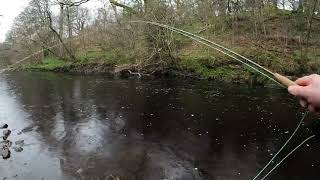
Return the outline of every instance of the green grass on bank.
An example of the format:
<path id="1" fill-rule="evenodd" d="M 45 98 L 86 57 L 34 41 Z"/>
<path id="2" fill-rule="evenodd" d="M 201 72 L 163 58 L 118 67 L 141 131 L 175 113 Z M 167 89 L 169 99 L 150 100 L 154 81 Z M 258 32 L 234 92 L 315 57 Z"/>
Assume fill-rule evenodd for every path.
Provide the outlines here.
<path id="1" fill-rule="evenodd" d="M 110 51 L 108 52 L 97 49 L 92 49 L 85 51 L 81 52 L 77 52 L 75 55 L 76 59 L 75 61 L 71 60 L 62 60 L 56 57 L 48 57 L 44 58 L 41 62 L 34 64 L 26 65 L 22 66 L 22 69 L 31 70 L 48 71 L 52 71 L 58 68 L 66 68 L 72 65 L 83 65 L 95 63 L 103 64 L 116 65 L 128 63 L 130 60 L 130 58 L 123 54 L 115 51 Z"/>
<path id="2" fill-rule="evenodd" d="M 57 68 L 66 67 L 71 65 L 72 63 L 67 61 L 61 60 L 57 59 L 59 58 L 51 57 L 47 57 L 44 59 L 39 63 L 29 65 L 25 65 L 23 68 L 23 69 L 36 70 L 51 71 Z"/>

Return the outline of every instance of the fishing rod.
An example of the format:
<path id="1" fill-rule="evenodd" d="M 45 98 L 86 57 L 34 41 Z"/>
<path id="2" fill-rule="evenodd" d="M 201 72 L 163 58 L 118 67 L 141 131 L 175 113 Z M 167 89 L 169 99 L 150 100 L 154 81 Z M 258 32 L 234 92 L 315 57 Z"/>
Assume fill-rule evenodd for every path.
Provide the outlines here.
<path id="1" fill-rule="evenodd" d="M 142 23 L 149 24 L 164 28 L 172 31 L 182 35 L 191 39 L 201 44 L 205 45 L 218 51 L 223 54 L 228 56 L 237 61 L 243 64 L 253 70 L 257 72 L 276 83 L 286 87 L 297 85 L 296 83 L 284 76 L 274 72 L 243 56 L 238 53 L 227 48 L 221 45 L 209 40 L 202 37 L 180 29 L 163 24 L 158 23 L 149 21 L 136 20 L 138 21 L 129 21 L 135 23 Z M 260 176 L 273 161 L 282 151 L 289 143 L 295 135 L 307 116 L 308 112 L 306 112 L 303 116 L 298 125 L 290 137 L 280 149 L 272 158 L 258 173 L 253 179 L 254 180 L 258 179 Z M 259 180 L 263 180 L 266 178 L 285 160 L 304 144 L 308 141 L 317 135 L 312 135 L 303 141 L 290 152 L 283 158 L 268 172 Z"/>
<path id="2" fill-rule="evenodd" d="M 252 60 L 249 59 L 232 50 L 214 42 L 197 35 L 191 33 L 180 29 L 163 24 L 158 23 L 149 21 L 135 20 L 137 21 L 129 21 L 132 23 L 142 23 L 149 24 L 167 29 L 182 35 L 189 38 L 193 39 L 193 40 L 212 48 L 222 53 L 243 64 L 253 70 L 259 73 L 265 77 L 269 79 L 278 84 L 280 84 L 286 87 L 293 86 L 291 85 L 296 85 L 296 83 L 284 76 L 277 73 L 273 72 L 265 67 L 262 66 Z"/>

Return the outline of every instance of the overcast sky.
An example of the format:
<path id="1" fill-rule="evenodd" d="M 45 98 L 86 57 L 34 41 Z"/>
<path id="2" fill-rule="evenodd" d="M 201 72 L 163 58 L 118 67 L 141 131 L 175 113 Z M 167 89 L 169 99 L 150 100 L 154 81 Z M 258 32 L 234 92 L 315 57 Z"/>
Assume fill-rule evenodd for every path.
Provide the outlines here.
<path id="1" fill-rule="evenodd" d="M 1 1 L 0 8 L 0 15 L 2 15 L 0 18 L 0 42 L 3 42 L 5 39 L 6 33 L 10 30 L 14 20 L 14 18 L 18 16 L 23 9 L 27 6 L 30 1 L 31 0 L 0 0 Z M 92 0 L 85 4 L 85 6 L 91 9 L 95 9 L 99 7 L 102 7 L 103 5 L 101 0 Z"/>
<path id="2" fill-rule="evenodd" d="M 0 7 L 0 15 L 1 13 L 2 17 L 0 17 L 0 42 L 3 42 L 5 39 L 6 31 L 7 33 L 10 29 L 14 19 L 27 5 L 30 0 L 5 0 L 7 1 L 2 1 Z"/>

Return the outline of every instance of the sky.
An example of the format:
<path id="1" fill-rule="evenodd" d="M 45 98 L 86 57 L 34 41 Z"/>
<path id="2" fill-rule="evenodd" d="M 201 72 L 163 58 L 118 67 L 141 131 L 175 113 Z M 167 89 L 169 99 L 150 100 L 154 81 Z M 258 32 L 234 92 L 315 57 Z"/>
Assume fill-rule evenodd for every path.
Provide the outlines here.
<path id="1" fill-rule="evenodd" d="M 6 34 L 10 29 L 13 23 L 14 18 L 19 15 L 20 12 L 26 7 L 30 0 L 0 0 L 1 1 L 0 10 L 0 15 L 2 15 L 0 18 L 0 42 L 2 42 L 5 40 L 5 36 Z"/>
<path id="2" fill-rule="evenodd" d="M 0 42 L 2 42 L 5 40 L 6 34 L 11 28 L 14 20 L 23 10 L 28 4 L 31 1 L 29 0 L 0 0 L 1 4 L 0 5 L 0 15 L 3 15 L 1 16 L 0 17 Z M 92 0 L 87 3 L 83 6 L 90 8 L 91 9 L 95 9 L 103 6 L 103 4 L 101 0 Z"/>

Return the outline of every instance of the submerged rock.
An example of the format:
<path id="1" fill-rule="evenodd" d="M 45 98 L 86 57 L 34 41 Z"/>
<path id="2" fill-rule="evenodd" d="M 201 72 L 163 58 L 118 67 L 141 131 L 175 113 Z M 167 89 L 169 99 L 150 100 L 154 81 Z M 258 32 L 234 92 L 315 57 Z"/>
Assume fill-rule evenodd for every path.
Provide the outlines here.
<path id="1" fill-rule="evenodd" d="M 10 154 L 11 154 L 10 150 L 6 147 L 4 147 L 0 149 L 0 152 L 3 158 L 3 159 L 7 159 L 10 158 Z"/>
<path id="2" fill-rule="evenodd" d="M 3 129 L 8 128 L 8 125 L 6 124 L 1 124 L 0 127 L 0 129 Z"/>
<path id="3" fill-rule="evenodd" d="M 0 144 L 1 147 L 0 148 L 6 146 L 7 147 L 11 147 L 12 146 L 12 142 L 8 140 L 3 140 L 5 141 L 1 141 Z"/>
<path id="4" fill-rule="evenodd" d="M 25 133 L 30 132 L 34 130 L 34 126 L 30 126 L 28 127 L 27 127 L 23 129 L 19 132 L 16 134 L 21 135 L 23 133 Z"/>
<path id="5" fill-rule="evenodd" d="M 19 140 L 15 142 L 15 145 L 18 145 L 23 146 L 24 144 L 24 140 Z"/>
<path id="6" fill-rule="evenodd" d="M 14 146 L 13 148 L 15 152 L 22 152 L 23 150 L 24 149 L 20 146 Z"/>
<path id="7" fill-rule="evenodd" d="M 3 133 L 4 137 L 8 137 L 11 133 L 11 130 L 7 129 L 3 131 Z"/>

